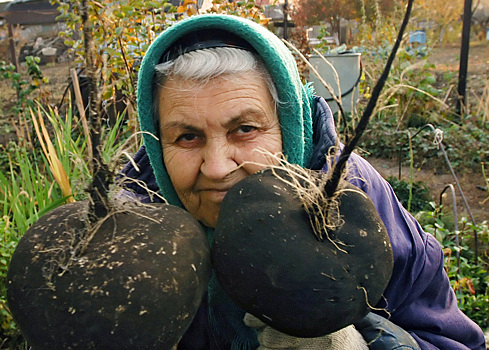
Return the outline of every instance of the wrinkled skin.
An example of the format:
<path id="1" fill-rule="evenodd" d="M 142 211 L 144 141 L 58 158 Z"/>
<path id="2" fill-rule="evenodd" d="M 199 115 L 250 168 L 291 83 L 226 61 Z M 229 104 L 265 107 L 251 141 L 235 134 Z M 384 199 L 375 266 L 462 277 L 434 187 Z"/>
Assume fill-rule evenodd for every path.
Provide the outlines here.
<path id="1" fill-rule="evenodd" d="M 228 190 L 239 181 L 261 169 L 272 161 L 257 150 L 265 150 L 274 154 L 282 152 L 282 142 L 280 125 L 273 101 L 264 79 L 251 73 L 215 78 L 204 85 L 178 79 L 169 79 L 159 91 L 159 108 L 163 154 L 165 165 L 174 187 L 185 208 L 196 218 L 207 226 L 215 227 L 221 203 Z"/>

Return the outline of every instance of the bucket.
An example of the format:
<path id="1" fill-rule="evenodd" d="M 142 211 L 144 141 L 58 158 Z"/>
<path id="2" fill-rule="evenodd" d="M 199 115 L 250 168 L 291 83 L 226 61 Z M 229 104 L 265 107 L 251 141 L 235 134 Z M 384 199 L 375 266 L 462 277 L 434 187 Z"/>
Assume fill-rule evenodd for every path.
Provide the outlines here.
<path id="1" fill-rule="evenodd" d="M 44 56 L 55 56 L 56 54 L 57 49 L 53 47 L 46 47 L 42 49 L 41 52 Z"/>
<path id="2" fill-rule="evenodd" d="M 358 99 L 358 86 L 361 76 L 361 53 L 342 53 L 344 54 L 328 55 L 323 56 L 313 55 L 309 59 L 310 63 L 315 67 L 322 79 L 332 87 L 337 97 L 341 91 L 341 100 L 344 112 L 349 113 L 354 109 Z M 329 92 L 314 73 L 310 72 L 308 80 L 313 83 L 317 95 L 324 97 L 330 106 L 333 113 L 337 112 L 339 108 Z M 334 73 L 334 69 L 337 73 L 339 78 L 339 88 Z M 324 61 L 325 58 L 332 66 Z"/>
<path id="3" fill-rule="evenodd" d="M 412 44 L 416 43 L 419 44 L 426 44 L 427 40 L 426 32 L 423 30 L 418 30 L 416 31 L 411 31 L 409 34 L 409 43 Z"/>

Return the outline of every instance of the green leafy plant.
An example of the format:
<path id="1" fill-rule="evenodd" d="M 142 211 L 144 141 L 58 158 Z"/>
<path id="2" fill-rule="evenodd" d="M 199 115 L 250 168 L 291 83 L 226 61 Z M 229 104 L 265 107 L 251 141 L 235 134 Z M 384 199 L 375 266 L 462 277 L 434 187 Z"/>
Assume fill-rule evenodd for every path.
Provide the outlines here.
<path id="1" fill-rule="evenodd" d="M 242 17 L 248 18 L 258 23 L 262 20 L 263 10 L 258 6 L 256 4 L 254 0 L 235 1 L 219 0 L 213 0 L 212 3 L 213 4 L 211 8 L 206 11 L 212 13 L 225 13 Z"/>
<path id="2" fill-rule="evenodd" d="M 87 173 L 86 166 L 83 162 L 83 153 L 85 144 L 80 137 L 72 140 L 71 133 L 74 127 L 70 112 L 62 119 L 54 110 L 46 111 L 40 109 L 37 116 L 33 114 L 33 122 L 41 124 L 43 131 L 47 133 L 42 117 L 47 117 L 55 134 L 54 143 L 50 141 L 49 135 L 45 134 L 43 143 L 49 140 L 50 145 L 41 147 L 47 152 L 51 152 L 51 155 L 36 152 L 34 147 L 30 150 L 11 143 L 9 156 L 8 169 L 0 172 L 0 206 L 2 238 L 2 250 L 0 254 L 0 294 L 3 301 L 5 294 L 5 276 L 10 257 L 18 241 L 23 234 L 40 216 L 65 202 L 71 195 L 71 185 L 67 184 L 70 188 L 70 194 L 64 194 L 59 183 L 56 173 L 65 173 L 79 193 L 75 196 L 83 195 L 85 185 L 80 185 L 87 182 Z M 59 168 L 54 167 L 51 158 L 55 155 Z"/>
<path id="3" fill-rule="evenodd" d="M 447 122 L 435 126 L 443 132 L 443 143 L 446 151 L 449 156 L 452 167 L 458 173 L 480 172 L 481 163 L 489 159 L 489 135 L 487 125 L 476 123 L 467 123 L 460 125 Z M 400 149 L 401 145 L 409 143 L 408 134 L 414 135 L 419 129 L 414 127 L 399 129 L 394 119 L 385 111 L 377 118 L 373 119 L 371 128 L 365 133 L 361 146 L 367 156 L 396 159 L 400 156 L 402 164 L 409 164 L 410 158 L 410 151 L 407 146 Z M 429 131 L 423 131 L 417 137 L 412 139 L 413 164 L 415 168 L 429 168 L 439 172 L 449 172 L 447 164 L 434 139 L 433 133 Z"/>
<path id="4" fill-rule="evenodd" d="M 460 222 L 461 229 L 459 234 L 460 240 L 460 246 L 458 247 L 452 243 L 449 247 L 451 251 L 447 252 L 446 257 L 447 271 L 453 287 L 457 294 L 457 298 L 460 309 L 483 329 L 489 328 L 489 316 L 486 311 L 489 307 L 489 263 L 487 255 L 489 229 L 486 222 L 475 225 L 465 218 L 462 218 Z M 473 238 L 473 234 L 477 233 L 484 255 L 478 258 L 478 261 L 474 261 Z M 453 257 L 460 250 L 460 263 Z"/>
<path id="5" fill-rule="evenodd" d="M 97 91 L 96 97 L 108 105 L 117 106 L 116 114 L 121 112 L 121 105 L 125 105 L 126 124 L 131 133 L 135 134 L 137 130 L 136 105 L 136 86 L 137 74 L 141 60 L 149 46 L 160 32 L 172 25 L 175 20 L 176 7 L 166 0 L 124 0 L 119 2 L 103 1 L 87 1 L 87 15 L 91 23 L 97 23 L 88 29 L 92 35 L 93 50 L 91 59 L 98 68 L 94 85 Z M 68 46 L 76 61 L 85 68 L 85 48 L 80 34 L 83 20 L 81 14 L 82 2 L 73 0 L 52 0 L 58 7 L 60 14 L 59 19 L 66 23 L 66 29 L 59 34 L 65 38 L 65 42 Z M 89 72 L 85 70 L 80 74 L 88 76 Z"/>
<path id="6" fill-rule="evenodd" d="M 54 180 L 46 173 L 41 157 L 30 154 L 24 148 L 17 148 L 10 158 L 10 170 L 6 173 L 0 172 L 0 208 L 1 212 L 0 225 L 0 236 L 2 241 L 0 245 L 0 319 L 2 339 L 9 343 L 18 341 L 21 337 L 6 306 L 6 288 L 5 284 L 7 270 L 10 262 L 10 258 L 19 240 L 30 225 L 44 213 L 63 203 L 65 199 L 54 185 Z M 17 180 L 22 178 L 22 184 Z"/>
<path id="7" fill-rule="evenodd" d="M 6 288 L 5 283 L 8 266 L 10 262 L 10 258 L 14 251 L 19 238 L 11 229 L 11 223 L 8 217 L 4 216 L 0 220 L 1 243 L 0 246 L 0 349 L 8 348 L 9 349 L 18 349 L 27 348 L 26 344 L 23 344 L 22 336 L 11 316 L 6 304 Z"/>
<path id="8" fill-rule="evenodd" d="M 482 174 L 484 178 L 485 184 L 485 188 L 483 188 L 487 193 L 489 195 L 489 182 L 489 178 L 486 174 L 486 169 L 485 171 L 486 165 L 486 163 L 485 162 L 481 162 Z M 489 196 L 482 201 L 482 204 L 484 204 L 489 200 Z"/>
<path id="9" fill-rule="evenodd" d="M 28 56 L 26 59 L 26 74 L 19 73 L 13 64 L 8 64 L 0 60 L 0 79 L 10 81 L 11 88 L 15 91 L 17 98 L 15 103 L 11 109 L 11 113 L 15 122 L 11 124 L 16 131 L 18 142 L 27 142 L 31 137 L 28 126 L 29 122 L 28 108 L 35 106 L 34 99 L 42 100 L 43 96 L 43 86 L 48 83 L 48 78 L 44 76 L 39 66 L 40 57 Z"/>
<path id="10" fill-rule="evenodd" d="M 167 13 L 176 10 L 167 0 L 125 0 L 121 2 L 98 2 L 92 1 L 88 2 L 88 14 L 92 23 L 99 24 L 90 29 L 93 35 L 95 59 L 102 69 L 101 71 L 103 88 L 102 93 L 104 101 L 114 97 L 117 90 L 134 105 L 135 101 L 135 86 L 137 70 L 140 60 L 151 43 L 156 37 L 158 33 L 171 25 L 172 17 L 167 17 Z M 77 61 L 83 64 L 85 55 L 85 51 L 79 31 L 82 22 L 81 11 L 81 3 L 77 1 L 55 1 L 59 5 L 58 9 L 61 13 L 60 18 L 66 22 L 66 30 L 60 34 L 66 38 L 65 43 L 70 47 Z"/>
<path id="11" fill-rule="evenodd" d="M 80 135 L 73 139 L 72 132 L 75 128 L 70 110 L 62 119 L 54 110 L 39 109 L 38 114 L 33 113 L 31 121 L 40 124 L 45 117 L 55 135 L 52 142 L 49 135 L 44 136 L 44 143 L 49 138 L 50 146 L 45 146 L 57 159 L 59 168 L 54 167 L 47 154 L 39 152 L 36 147 L 24 147 L 17 144 L 11 143 L 9 147 L 7 168 L 0 170 L 0 319 L 2 339 L 9 343 L 21 343 L 21 337 L 6 306 L 6 275 L 11 256 L 18 242 L 28 228 L 40 217 L 65 202 L 70 196 L 65 195 L 57 183 L 56 173 L 64 172 L 70 181 L 69 186 L 76 191 L 74 197 L 83 196 L 87 180 L 87 168 L 84 158 L 85 142 Z M 40 130 L 38 136 L 43 136 Z M 43 130 L 47 132 L 45 126 Z"/>
<path id="12" fill-rule="evenodd" d="M 487 312 L 489 305 L 489 261 L 487 253 L 489 246 L 489 228 L 486 221 L 475 225 L 465 217 L 461 218 L 458 223 L 458 229 L 453 229 L 451 224 L 447 224 L 451 219 L 443 212 L 442 207 L 436 207 L 433 203 L 431 210 L 421 212 L 416 215 L 426 232 L 435 236 L 444 248 L 445 262 L 445 269 L 456 294 L 459 307 L 467 316 L 479 325 L 483 330 L 489 326 L 489 316 Z M 475 253 L 473 249 L 474 233 L 477 233 L 483 254 L 475 262 Z"/>
<path id="13" fill-rule="evenodd" d="M 12 110 L 13 114 L 17 115 L 22 113 L 29 107 L 33 107 L 34 105 L 33 99 L 30 98 L 35 90 L 39 89 L 42 84 L 48 84 L 48 78 L 44 77 L 39 66 L 40 58 L 32 56 L 26 57 L 27 74 L 29 80 L 25 79 L 22 74 L 16 71 L 16 67 L 12 64 L 8 64 L 3 61 L 0 61 L 0 78 L 11 81 L 11 87 L 16 91 L 17 97 L 17 101 Z"/>
<path id="14" fill-rule="evenodd" d="M 415 213 L 427 209 L 431 200 L 430 192 L 426 185 L 422 181 L 417 181 L 412 184 L 403 180 L 400 180 L 396 177 L 388 177 L 386 180 L 389 182 L 397 196 L 402 205 L 410 211 L 410 212 Z"/>
<path id="15" fill-rule="evenodd" d="M 72 114 L 72 110 L 68 108 L 62 116 L 56 109 L 44 108 L 36 103 L 36 109 L 30 109 L 32 127 L 37 137 L 33 139 L 34 146 L 25 147 L 11 142 L 7 157 L 6 167 L 0 170 L 0 317 L 2 339 L 9 339 L 9 342 L 20 342 L 21 337 L 7 309 L 5 283 L 10 258 L 18 242 L 29 227 L 38 220 L 41 216 L 71 199 L 82 200 L 86 198 L 86 191 L 90 178 L 86 142 L 80 125 Z M 102 127 L 101 138 L 105 141 L 101 147 L 103 159 L 112 165 L 112 169 L 115 173 L 121 164 L 119 160 L 124 152 L 129 139 L 126 132 L 127 125 L 123 114 L 116 119 L 114 127 Z"/>
<path id="16" fill-rule="evenodd" d="M 40 144 L 43 153 L 44 164 L 48 164 L 50 173 L 54 176 L 55 180 L 65 196 L 73 196 L 74 200 L 84 197 L 84 192 L 90 176 L 86 159 L 87 145 L 87 140 L 79 129 L 82 127 L 76 123 L 70 107 L 61 117 L 56 109 L 48 108 L 46 109 L 37 104 L 37 111 L 30 110 L 37 137 L 36 141 Z M 47 128 L 45 125 L 45 119 L 48 124 Z M 47 129 L 53 130 L 49 134 Z M 63 171 L 67 176 L 62 175 Z M 68 181 L 70 183 L 62 183 Z"/>

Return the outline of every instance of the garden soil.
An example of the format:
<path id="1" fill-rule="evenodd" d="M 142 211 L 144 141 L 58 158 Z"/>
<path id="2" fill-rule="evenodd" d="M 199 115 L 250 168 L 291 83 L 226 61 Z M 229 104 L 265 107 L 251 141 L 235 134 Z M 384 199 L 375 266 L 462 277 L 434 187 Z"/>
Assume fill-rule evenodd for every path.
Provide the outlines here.
<path id="1" fill-rule="evenodd" d="M 467 89 L 469 99 L 474 99 L 478 96 L 482 96 L 485 90 L 486 98 L 489 91 L 489 41 L 471 43 L 469 54 Z M 487 187 L 482 174 L 477 173 L 471 174 L 456 174 L 458 180 L 471 212 L 477 223 L 489 219 L 489 191 L 480 188 Z M 54 107 L 60 105 L 62 97 L 66 92 L 70 81 L 70 69 L 76 67 L 75 63 L 64 62 L 41 66 L 42 73 L 49 78 L 49 84 L 41 89 L 41 97 L 43 102 Z M 16 100 L 16 93 L 9 87 L 10 82 L 0 79 L 0 144 L 4 145 L 10 140 L 15 140 L 20 130 L 18 121 L 14 120 L 9 112 Z M 430 53 L 429 62 L 435 64 L 435 70 L 441 73 L 448 72 L 458 74 L 460 51 L 460 47 L 455 45 L 447 45 L 434 48 Z M 448 184 L 456 185 L 455 180 L 450 173 L 441 174 L 429 169 L 414 169 L 414 180 L 426 183 L 431 192 L 434 201 L 439 202 L 439 195 Z M 382 159 L 368 158 L 369 162 L 385 177 L 392 176 L 398 176 L 399 170 L 396 159 Z M 468 216 L 469 212 L 463 202 L 459 192 L 457 188 L 457 210 L 459 216 Z M 409 182 L 409 168 L 402 168 L 402 179 Z M 445 206 L 451 207 L 451 199 L 448 197 L 443 200 Z M 20 68 L 25 72 L 25 66 Z"/>

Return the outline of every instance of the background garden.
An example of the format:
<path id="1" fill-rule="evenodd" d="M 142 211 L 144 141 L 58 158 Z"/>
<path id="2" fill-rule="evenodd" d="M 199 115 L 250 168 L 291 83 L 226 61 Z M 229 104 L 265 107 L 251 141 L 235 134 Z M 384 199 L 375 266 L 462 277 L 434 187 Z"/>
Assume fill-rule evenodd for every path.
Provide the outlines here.
<path id="1" fill-rule="evenodd" d="M 407 34 L 358 152 L 369 159 L 388 180 L 407 209 L 417 217 L 426 232 L 434 235 L 444 247 L 447 271 L 462 310 L 485 330 L 489 327 L 489 282 L 487 270 L 489 262 L 489 231 L 487 222 L 489 206 L 489 42 L 486 38 L 487 22 L 473 18 L 466 103 L 461 110 L 457 90 L 463 5 L 431 0 L 418 0 L 410 22 L 410 31 L 423 30 L 426 42 L 413 42 Z M 85 109 L 88 101 L 76 97 L 77 84 L 72 84 L 76 76 L 83 91 L 87 53 L 81 40 L 80 2 L 74 1 L 58 1 L 60 17 L 66 25 L 60 34 L 69 51 L 68 60 L 43 65 L 39 57 L 27 56 L 17 70 L 7 59 L 0 64 L 0 349 L 28 349 L 10 314 L 6 300 L 6 275 L 11 255 L 24 232 L 44 213 L 67 202 L 85 199 L 91 178 L 91 159 L 93 151 L 88 132 Z M 283 37 L 283 23 L 270 20 L 265 14 L 276 5 L 250 1 L 234 2 L 215 0 L 203 11 L 195 1 L 168 2 L 164 0 L 125 0 L 117 2 L 105 1 L 88 1 L 94 46 L 91 56 L 99 68 L 97 83 L 104 119 L 101 135 L 103 142 L 101 153 L 111 172 L 115 175 L 141 145 L 136 116 L 135 85 L 140 58 L 157 35 L 180 18 L 204 12 L 230 13 L 254 19 Z M 361 52 L 362 74 L 358 85 L 359 99 L 355 109 L 338 119 L 339 131 L 343 138 L 357 121 L 389 54 L 404 11 L 405 1 L 364 0 L 352 1 L 305 0 L 289 3 L 289 30 L 286 38 L 304 55 Z M 310 68 L 297 53 L 297 60 L 305 81 L 311 73 Z M 313 44 L 306 29 L 313 25 L 320 27 L 317 39 Z M 339 44 L 331 40 L 335 33 L 346 36 Z"/>

